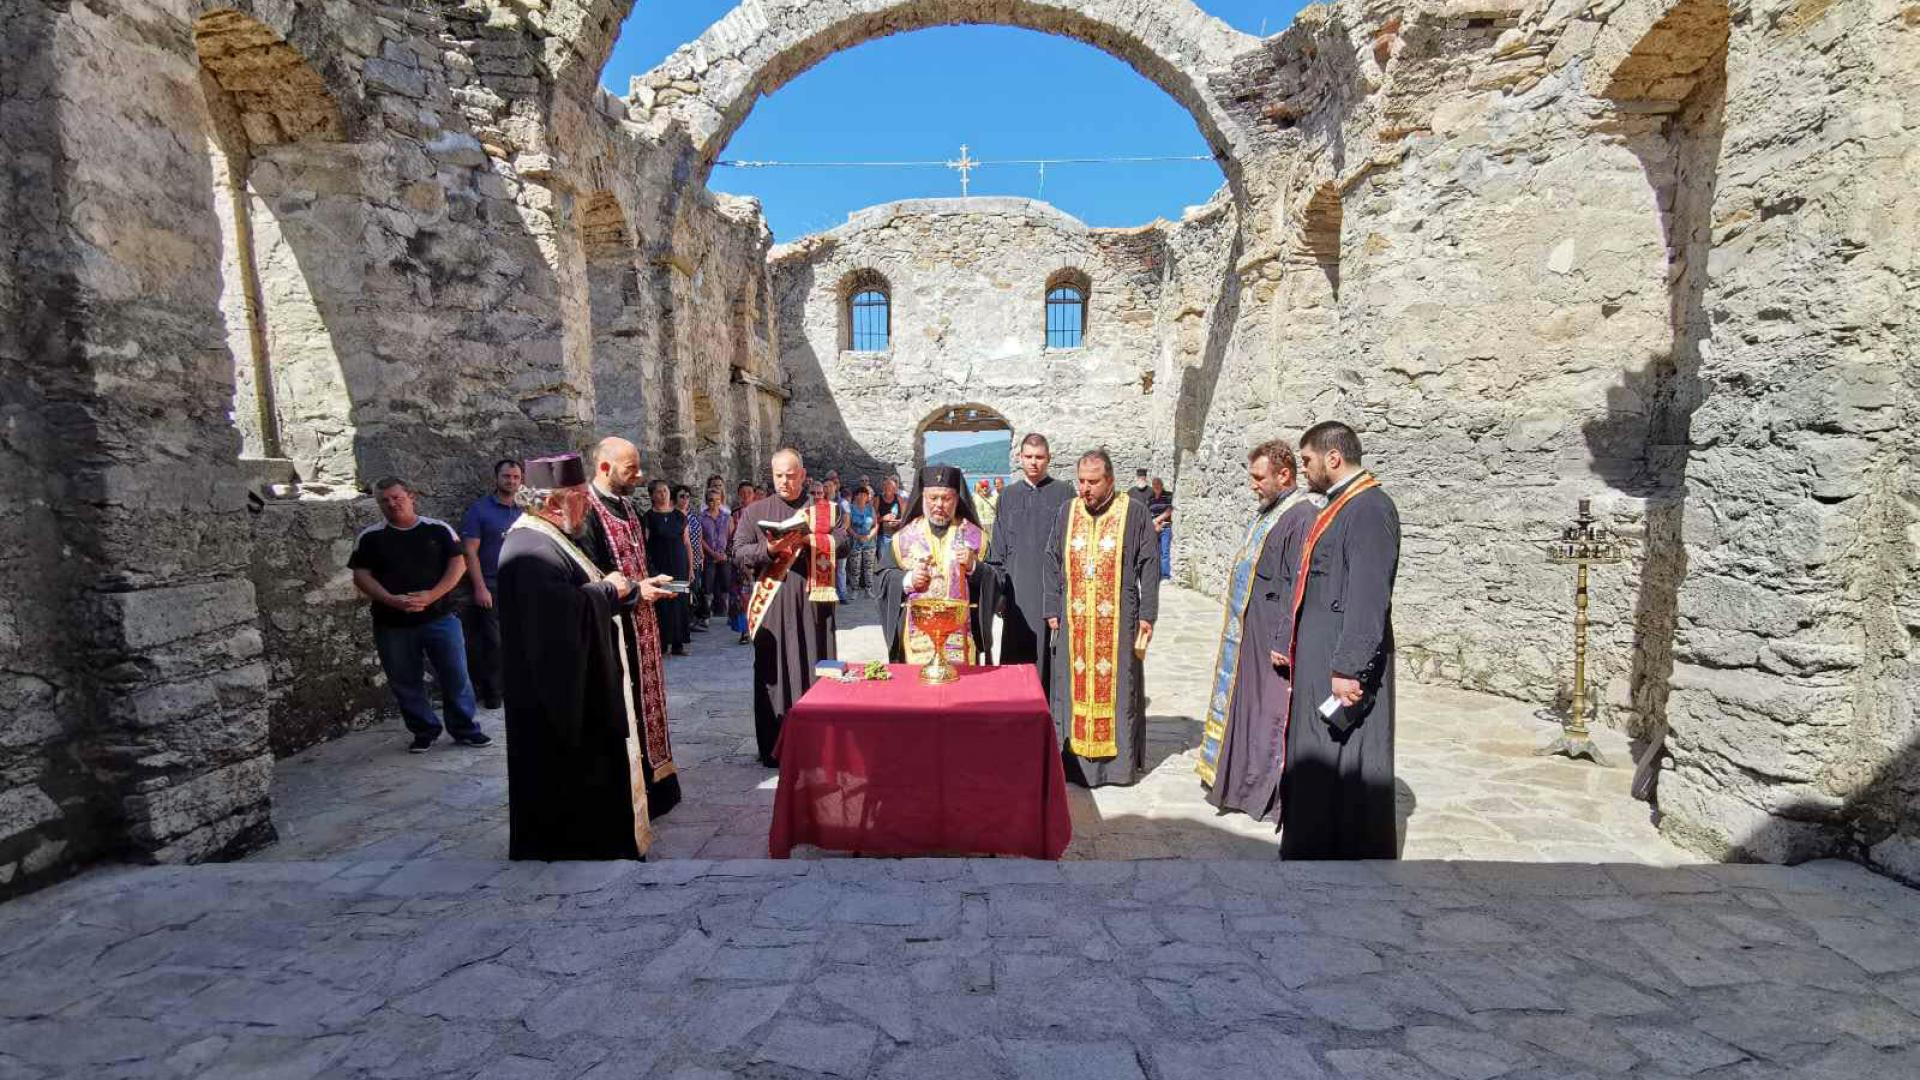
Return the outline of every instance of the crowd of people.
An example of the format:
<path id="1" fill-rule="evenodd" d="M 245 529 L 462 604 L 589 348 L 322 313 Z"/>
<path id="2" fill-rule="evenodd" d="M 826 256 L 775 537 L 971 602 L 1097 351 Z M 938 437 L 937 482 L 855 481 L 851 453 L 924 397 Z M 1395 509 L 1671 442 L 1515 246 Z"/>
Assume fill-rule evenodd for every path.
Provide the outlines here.
<path id="1" fill-rule="evenodd" d="M 914 598 L 964 599 L 974 610 L 967 632 L 946 642 L 953 663 L 1033 664 L 1052 710 L 1068 780 L 1087 787 L 1135 782 L 1146 769 L 1145 658 L 1158 616 L 1160 582 L 1169 576 L 1173 493 L 1143 470 L 1123 494 L 1106 450 L 1081 454 L 1071 483 L 1053 477 L 1050 441 L 1034 432 L 1018 445 L 1016 475 L 972 484 L 954 466 L 928 466 L 909 497 L 896 477 L 812 480 L 798 451 L 775 453 L 767 485 L 708 477 L 696 509 L 691 488 L 644 477 L 638 448 L 612 436 L 591 452 L 495 463 L 492 490 L 468 508 L 458 527 L 417 514 L 411 487 L 395 477 L 374 485 L 383 520 L 359 534 L 348 565 L 372 606 L 376 650 L 411 736 L 409 750 L 425 753 L 445 731 L 458 746 L 488 746 L 477 710 L 506 709 L 512 858 L 642 858 L 652 841 L 651 823 L 682 798 L 668 722 L 665 663 L 719 618 L 753 651 L 753 703 L 758 759 L 776 768 L 782 719 L 836 652 L 837 608 L 856 596 L 875 596 L 891 658 L 926 664 L 935 645 L 914 623 Z M 1396 849 L 1392 775 L 1393 647 L 1390 613 L 1399 534 L 1394 506 L 1362 466 L 1359 439 L 1346 424 L 1319 423 L 1298 442 L 1265 441 L 1247 456 L 1256 512 L 1233 563 L 1198 764 L 1210 803 L 1280 825 L 1283 858 L 1392 857 Z M 424 681 L 430 667 L 440 688 L 442 717 L 435 714 Z"/>

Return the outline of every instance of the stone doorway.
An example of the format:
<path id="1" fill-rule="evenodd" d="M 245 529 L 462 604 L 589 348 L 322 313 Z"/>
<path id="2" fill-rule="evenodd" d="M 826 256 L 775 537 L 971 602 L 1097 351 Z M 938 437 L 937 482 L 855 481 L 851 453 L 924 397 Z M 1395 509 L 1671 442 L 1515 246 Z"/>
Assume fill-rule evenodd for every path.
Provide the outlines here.
<path id="1" fill-rule="evenodd" d="M 981 478 L 1006 476 L 1011 473 L 1014 432 L 1012 426 L 1000 412 L 984 405 L 966 404 L 942 408 L 923 420 L 916 433 L 913 480 L 916 487 L 920 472 L 929 464 L 955 464 L 966 474 L 970 487 Z"/>

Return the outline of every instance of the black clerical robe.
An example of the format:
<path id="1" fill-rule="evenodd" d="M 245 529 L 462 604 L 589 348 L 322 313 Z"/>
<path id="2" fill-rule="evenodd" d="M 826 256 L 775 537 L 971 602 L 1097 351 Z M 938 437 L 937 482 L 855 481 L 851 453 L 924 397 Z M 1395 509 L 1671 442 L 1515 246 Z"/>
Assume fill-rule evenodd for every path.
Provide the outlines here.
<path id="1" fill-rule="evenodd" d="M 613 585 L 593 579 L 555 540 L 536 529 L 515 527 L 504 537 L 495 594 L 501 620 L 510 826 L 509 855 L 513 860 L 632 859 L 644 855 L 636 833 L 636 811 L 628 752 L 629 723 L 621 685 L 623 675 L 614 616 L 621 603 Z"/>
<path id="2" fill-rule="evenodd" d="M 890 661 L 906 662 L 905 632 L 906 568 L 902 567 L 890 538 L 880 543 L 878 581 L 879 586 L 878 611 L 882 632 L 888 644 Z M 982 558 L 968 575 L 969 627 L 975 651 L 967 663 L 991 663 L 994 635 L 993 613 L 998 603 L 999 589 L 996 575 Z"/>
<path id="3" fill-rule="evenodd" d="M 769 767 L 777 764 L 776 752 L 781 722 L 793 704 L 811 687 L 817 661 L 836 658 L 836 604 L 809 600 L 808 565 L 813 553 L 810 542 L 789 568 L 753 640 L 755 729 L 760 760 Z M 776 494 L 751 503 L 738 514 L 729 555 L 738 572 L 753 579 L 748 596 L 774 560 L 759 521 L 784 522 L 810 504 L 803 498 L 792 503 Z M 845 559 L 850 547 L 847 515 L 835 511 L 832 532 L 836 559 Z"/>
<path id="4" fill-rule="evenodd" d="M 1281 792 L 1281 857 L 1289 859 L 1394 859 L 1398 852 L 1394 773 L 1394 639 L 1390 614 L 1400 543 L 1399 518 L 1393 501 L 1363 472 L 1346 484 L 1367 484 L 1342 503 L 1347 485 L 1328 491 L 1329 502 L 1304 561 L 1305 585 L 1295 618 L 1284 623 L 1274 649 L 1290 660 L 1292 681 Z M 1328 720 L 1318 710 L 1331 694 L 1331 678 L 1335 673 L 1360 681 L 1364 696 L 1354 706 L 1342 706 Z"/>
<path id="5" fill-rule="evenodd" d="M 1290 684 L 1271 659 L 1283 621 L 1290 619 L 1295 573 L 1304 542 L 1321 506 L 1314 498 L 1302 493 L 1282 511 L 1266 534 L 1253 568 L 1228 706 L 1227 719 L 1207 800 L 1217 808 L 1245 813 L 1257 819 L 1270 820 L 1276 816 L 1283 748 L 1283 724 Z"/>
<path id="6" fill-rule="evenodd" d="M 1064 505 L 1074 497 L 1073 486 L 1048 476 L 1034 486 L 1023 477 L 1009 484 L 999 497 L 992 537 L 987 554 L 987 565 L 994 569 L 1003 609 L 999 660 L 1001 664 L 1033 663 L 1038 666 L 1041 684 L 1052 697 L 1052 638 L 1046 622 L 1045 599 L 1048 541 Z"/>
<path id="7" fill-rule="evenodd" d="M 651 612 L 645 609 L 637 587 L 619 608 L 620 631 L 636 706 L 644 710 L 654 708 L 658 723 L 666 724 L 665 682 L 663 673 L 656 673 L 651 682 L 661 700 L 656 704 L 649 701 L 647 667 L 660 664 L 661 633 L 657 613 L 664 602 L 654 604 Z M 659 776 L 661 763 L 647 747 L 649 740 L 641 740 L 645 756 L 649 818 L 663 817 L 682 800 L 681 782 L 676 771 Z M 621 569 L 610 536 L 597 514 L 590 514 L 581 547 L 603 575 Z M 602 492 L 595 486 L 592 493 L 610 513 L 639 528 L 642 516 L 630 499 Z M 648 557 L 646 569 L 649 575 L 671 571 L 658 570 Z M 650 617 L 656 621 L 654 627 L 643 630 L 642 622 Z"/>
<path id="8" fill-rule="evenodd" d="M 1110 757 L 1089 757 L 1076 753 L 1073 746 L 1072 646 L 1070 612 L 1066 612 L 1066 564 L 1069 524 L 1076 500 L 1070 500 L 1060 508 L 1050 533 L 1043 591 L 1045 617 L 1060 620 L 1060 630 L 1053 635 L 1052 708 L 1068 781 L 1088 787 L 1133 783 L 1145 769 L 1146 709 L 1143 663 L 1133 649 L 1140 621 L 1156 621 L 1160 583 L 1157 540 L 1145 502 L 1118 494 L 1091 516 L 1099 519 L 1124 510 L 1127 514 L 1120 552 L 1120 586 L 1118 594 L 1119 641 L 1113 730 L 1116 753 Z"/>

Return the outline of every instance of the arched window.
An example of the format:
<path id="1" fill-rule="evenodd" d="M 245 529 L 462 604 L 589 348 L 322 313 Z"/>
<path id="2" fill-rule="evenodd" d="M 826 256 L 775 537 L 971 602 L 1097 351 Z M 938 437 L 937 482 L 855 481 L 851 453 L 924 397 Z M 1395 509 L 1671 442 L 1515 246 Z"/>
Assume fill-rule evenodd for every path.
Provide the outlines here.
<path id="1" fill-rule="evenodd" d="M 1086 326 L 1088 285 L 1084 275 L 1074 271 L 1064 271 L 1049 280 L 1046 295 L 1046 347 L 1050 349 L 1067 349 L 1082 347 Z"/>
<path id="2" fill-rule="evenodd" d="M 846 322 L 845 347 L 854 351 L 873 352 L 886 351 L 890 342 L 890 291 L 888 283 L 882 275 L 869 269 L 849 275 L 843 290 L 846 301 Z"/>
<path id="3" fill-rule="evenodd" d="M 883 351 L 888 347 L 890 332 L 890 302 L 886 293 L 878 289 L 865 289 L 855 294 L 851 300 L 852 348 L 857 351 Z"/>

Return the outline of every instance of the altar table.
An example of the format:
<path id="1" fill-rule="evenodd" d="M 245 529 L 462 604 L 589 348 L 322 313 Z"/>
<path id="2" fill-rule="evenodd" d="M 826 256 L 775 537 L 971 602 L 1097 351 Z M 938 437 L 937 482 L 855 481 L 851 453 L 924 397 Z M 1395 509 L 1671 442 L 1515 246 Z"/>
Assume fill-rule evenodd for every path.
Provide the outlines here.
<path id="1" fill-rule="evenodd" d="M 917 665 L 895 664 L 890 680 L 846 682 L 822 678 L 786 713 L 777 750 L 780 771 L 769 841 L 770 855 L 783 859 L 799 844 L 871 855 L 1002 854 L 1057 860 L 1072 838 L 1059 743 L 1034 665 L 961 667 L 958 681 L 937 686 L 919 683 Z"/>

